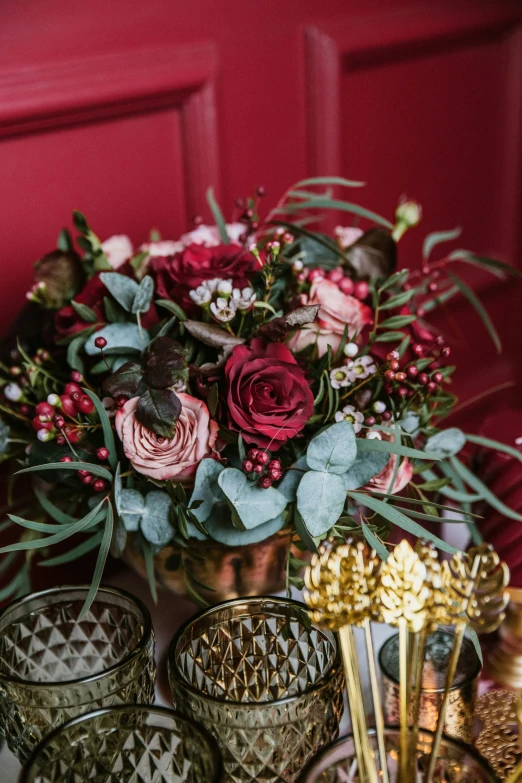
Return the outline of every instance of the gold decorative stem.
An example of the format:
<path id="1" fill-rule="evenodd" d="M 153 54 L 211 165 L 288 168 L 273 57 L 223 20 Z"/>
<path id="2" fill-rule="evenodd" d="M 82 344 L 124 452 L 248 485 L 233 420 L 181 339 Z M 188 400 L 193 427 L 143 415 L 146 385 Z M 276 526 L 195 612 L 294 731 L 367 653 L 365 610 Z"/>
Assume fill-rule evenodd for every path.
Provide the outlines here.
<path id="1" fill-rule="evenodd" d="M 412 723 L 412 729 L 410 739 L 410 751 L 413 761 L 413 765 L 416 765 L 417 747 L 419 731 L 420 707 L 422 692 L 424 662 L 428 632 L 428 627 L 424 626 L 416 638 L 416 650 L 417 652 L 415 664 L 415 673 L 414 696 Z"/>
<path id="2" fill-rule="evenodd" d="M 400 783 L 408 783 L 408 682 L 409 671 L 408 670 L 408 630 L 405 618 L 401 617 L 399 620 L 399 654 L 400 720 Z"/>
<path id="3" fill-rule="evenodd" d="M 445 720 L 446 713 L 452 686 L 455 676 L 462 645 L 466 629 L 466 622 L 461 621 L 456 627 L 455 638 L 449 662 L 445 685 L 444 694 L 439 711 L 436 730 L 433 742 L 428 770 L 425 781 L 425 783 L 431 783 L 435 769 L 440 747 Z"/>
<path id="4" fill-rule="evenodd" d="M 380 691 L 380 685 L 375 662 L 374 649 L 370 622 L 368 618 L 364 622 L 364 628 L 367 650 L 370 680 L 375 717 L 376 732 L 380 764 L 380 771 L 382 783 L 389 783 L 384 727 L 384 723 Z"/>
<path id="5" fill-rule="evenodd" d="M 354 635 L 353 628 L 349 626 L 348 633 L 350 641 L 357 698 L 360 706 L 359 714 L 360 718 L 360 724 L 361 740 L 365 762 L 367 769 L 367 775 L 370 783 L 379 783 L 377 773 L 375 761 L 373 757 L 372 749 L 368 731 L 361 682 L 361 676 L 359 667 Z"/>
<path id="6" fill-rule="evenodd" d="M 366 767 L 361 738 L 360 709 L 358 702 L 352 660 L 352 651 L 348 626 L 344 626 L 339 629 L 339 636 L 345 672 L 349 706 L 351 715 L 353 736 L 358 768 L 358 775 L 360 783 L 367 783 Z"/>

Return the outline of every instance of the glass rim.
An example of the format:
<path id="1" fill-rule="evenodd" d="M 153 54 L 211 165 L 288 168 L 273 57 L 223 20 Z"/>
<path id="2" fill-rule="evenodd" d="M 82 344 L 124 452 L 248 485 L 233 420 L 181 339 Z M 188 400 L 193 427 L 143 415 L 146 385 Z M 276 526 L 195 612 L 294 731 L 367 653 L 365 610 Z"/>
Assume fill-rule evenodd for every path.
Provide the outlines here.
<path id="1" fill-rule="evenodd" d="M 145 649 L 151 638 L 153 629 L 150 613 L 146 606 L 140 599 L 124 589 L 106 585 L 100 585 L 96 593 L 95 602 L 99 594 L 114 594 L 135 604 L 142 613 L 143 621 L 143 631 L 135 647 L 120 660 L 99 672 L 83 677 L 69 680 L 53 681 L 34 681 L 0 672 L 0 682 L 6 682 L 20 687 L 29 688 L 56 689 L 92 683 L 105 678 L 125 667 L 131 662 Z M 88 592 L 91 585 L 64 585 L 28 594 L 8 604 L 0 613 L 0 625 L 9 613 L 25 603 L 48 596 L 58 596 L 72 592 Z"/>
<path id="2" fill-rule="evenodd" d="M 205 701 L 209 703 L 229 706 L 235 710 L 246 710 L 278 707 L 293 703 L 303 697 L 320 691 L 327 686 L 332 678 L 339 670 L 341 666 L 341 657 L 340 648 L 333 632 L 324 629 L 312 622 L 313 627 L 325 634 L 333 648 L 333 658 L 331 666 L 325 674 L 320 677 L 318 681 L 299 693 L 270 701 L 260 702 L 242 702 L 208 695 L 203 693 L 185 679 L 181 672 L 177 663 L 175 654 L 177 645 L 187 630 L 207 615 L 212 614 L 217 610 L 237 605 L 267 601 L 281 605 L 289 605 L 304 611 L 308 614 L 307 606 L 302 602 L 296 600 L 272 596 L 248 596 L 243 598 L 232 599 L 201 610 L 183 623 L 173 636 L 168 648 L 168 675 L 179 687 Z"/>
<path id="3" fill-rule="evenodd" d="M 450 692 L 457 691 L 470 684 L 478 677 L 483 667 L 473 645 L 473 643 L 468 637 L 464 637 L 462 645 L 467 644 L 472 646 L 476 656 L 476 665 L 471 672 L 464 677 L 460 682 L 452 684 L 448 689 Z M 391 635 L 382 645 L 379 651 L 378 657 L 378 661 L 382 676 L 386 678 L 395 685 L 400 685 L 400 681 L 399 677 L 395 677 L 383 664 L 383 656 L 386 648 L 391 646 L 392 641 L 398 638 L 399 634 L 397 633 Z M 446 690 L 444 685 L 438 688 L 430 687 L 421 687 L 421 693 L 434 694 L 443 694 Z M 455 636 L 452 632 L 445 630 L 438 630 L 434 633 L 442 633 L 451 636 Z"/>
<path id="4" fill-rule="evenodd" d="M 355 741 L 352 733 L 343 735 L 321 749 L 308 763 L 302 771 L 296 783 L 311 783 L 309 776 L 313 773 L 321 773 L 327 771 L 327 767 L 320 766 L 321 762 L 329 752 L 341 746 L 349 740 Z M 478 751 L 475 746 L 466 743 L 456 738 L 443 734 L 442 739 L 448 746 L 452 746 L 457 748 L 464 752 L 467 756 L 472 758 L 490 777 L 489 783 L 500 783 L 500 779 L 495 771 L 489 763 Z M 400 734 L 400 727 L 396 726 L 384 725 L 385 736 L 391 734 Z M 435 732 L 423 728 L 419 728 L 419 739 L 423 736 L 433 737 Z M 376 735 L 375 729 L 371 728 L 368 731 L 371 738 Z M 334 762 L 342 759 L 333 759 Z"/>
<path id="5" fill-rule="evenodd" d="M 21 772 L 20 783 L 33 783 L 39 770 L 36 766 L 39 754 L 59 736 L 73 726 L 110 714 L 137 713 L 141 712 L 164 716 L 188 726 L 192 732 L 196 732 L 207 744 L 215 767 L 215 777 L 207 783 L 222 783 L 223 767 L 223 760 L 216 740 L 203 726 L 190 718 L 172 709 L 156 705 L 136 704 L 128 704 L 103 708 L 79 715 L 54 728 L 32 751 Z"/>

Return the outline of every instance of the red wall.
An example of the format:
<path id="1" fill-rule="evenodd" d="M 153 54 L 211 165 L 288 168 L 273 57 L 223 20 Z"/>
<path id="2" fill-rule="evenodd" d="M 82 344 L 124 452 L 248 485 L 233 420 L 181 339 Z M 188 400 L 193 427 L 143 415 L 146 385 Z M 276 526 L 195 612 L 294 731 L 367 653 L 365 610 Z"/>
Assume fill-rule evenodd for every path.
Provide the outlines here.
<path id="1" fill-rule="evenodd" d="M 110 0 L 70 3 L 63 0 L 2 0 L 0 7 L 0 170 L 3 198 L 0 213 L 1 254 L 0 331 L 4 330 L 22 303 L 35 259 L 53 246 L 60 227 L 69 223 L 72 207 L 83 210 L 101 238 L 124 231 L 139 243 L 153 226 L 172 239 L 188 227 L 191 215 L 205 210 L 204 191 L 212 183 L 229 213 L 237 196 L 249 194 L 257 183 L 267 186 L 267 203 L 304 174 L 337 173 L 369 182 L 362 203 L 391 216 L 398 197 L 403 191 L 424 203 L 426 231 L 464 226 L 461 244 L 521 264 L 522 86 L 522 4 L 495 0 L 399 3 L 392 0 L 194 0 Z M 461 367 L 457 382 L 464 395 L 520 375 L 521 286 L 510 283 L 506 289 L 471 274 L 495 319 L 506 347 L 502 358 L 496 357 L 478 320 L 462 305 L 455 320 L 442 316 Z M 412 232 L 403 243 L 403 262 L 417 266 L 422 234 Z"/>

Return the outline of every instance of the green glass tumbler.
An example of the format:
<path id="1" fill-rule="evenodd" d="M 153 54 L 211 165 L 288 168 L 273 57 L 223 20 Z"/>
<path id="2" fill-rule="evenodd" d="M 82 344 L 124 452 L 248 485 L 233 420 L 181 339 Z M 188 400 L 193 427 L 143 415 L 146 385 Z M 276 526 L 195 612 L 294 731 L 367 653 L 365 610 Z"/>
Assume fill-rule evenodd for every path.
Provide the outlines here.
<path id="1" fill-rule="evenodd" d="M 82 620 L 78 618 L 89 588 L 85 586 L 61 587 L 29 595 L 11 604 L 0 613 L 0 728 L 10 748 L 23 761 L 35 746 L 51 731 L 71 718 L 99 708 L 128 703 L 150 704 L 153 700 L 156 672 L 154 660 L 154 636 L 149 612 L 142 602 L 122 590 L 108 587 L 100 588 L 90 609 Z"/>
<path id="2" fill-rule="evenodd" d="M 204 611 L 184 625 L 173 639 L 169 653 L 169 676 L 175 707 L 205 727 L 217 740 L 222 753 L 227 780 L 236 783 L 277 783 L 294 781 L 302 768 L 318 750 L 337 736 L 343 705 L 343 676 L 339 650 L 334 635 L 317 627 L 310 621 L 305 606 L 293 601 L 269 597 L 256 597 L 230 601 Z"/>
<path id="3" fill-rule="evenodd" d="M 203 728 L 173 711 L 162 708 L 133 705 L 101 710 L 77 717 L 53 732 L 35 749 L 22 774 L 21 783 L 217 783 L 221 781 L 222 763 L 216 742 Z"/>

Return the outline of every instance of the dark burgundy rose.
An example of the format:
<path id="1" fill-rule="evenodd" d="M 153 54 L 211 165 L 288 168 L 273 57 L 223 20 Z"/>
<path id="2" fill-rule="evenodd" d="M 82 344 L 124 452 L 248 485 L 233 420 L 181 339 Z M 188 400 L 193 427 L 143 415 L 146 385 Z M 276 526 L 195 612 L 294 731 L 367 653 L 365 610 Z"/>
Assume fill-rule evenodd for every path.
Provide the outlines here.
<path id="1" fill-rule="evenodd" d="M 225 369 L 228 390 L 227 396 L 229 427 L 240 432 L 245 441 L 276 451 L 289 439 L 299 434 L 312 414 L 314 399 L 304 373 L 289 349 L 281 343 L 268 343 L 256 337 L 250 344 L 237 346 L 228 360 Z"/>
<path id="2" fill-rule="evenodd" d="M 97 330 L 107 324 L 104 307 L 103 297 L 110 297 L 110 293 L 99 277 L 100 273 L 97 273 L 88 281 L 80 293 L 73 298 L 78 303 L 86 305 L 94 311 L 97 317 L 96 323 L 88 322 L 83 319 L 71 305 L 61 308 L 55 315 L 54 323 L 56 335 L 58 340 L 80 331 L 90 326 L 96 326 Z M 142 316 L 142 326 L 147 329 L 155 325 L 159 321 L 155 305 L 153 303 L 148 312 Z M 133 277 L 133 271 L 129 264 L 118 269 L 118 273 Z"/>
<path id="3" fill-rule="evenodd" d="M 204 282 L 215 278 L 232 279 L 235 287 L 245 288 L 260 266 L 252 254 L 240 246 L 232 244 L 209 247 L 197 244 L 192 244 L 173 256 L 151 259 L 151 272 L 155 275 L 157 293 L 159 297 L 173 300 L 179 304 L 188 312 L 196 313 L 199 309 L 190 298 L 189 291 L 195 289 Z"/>

